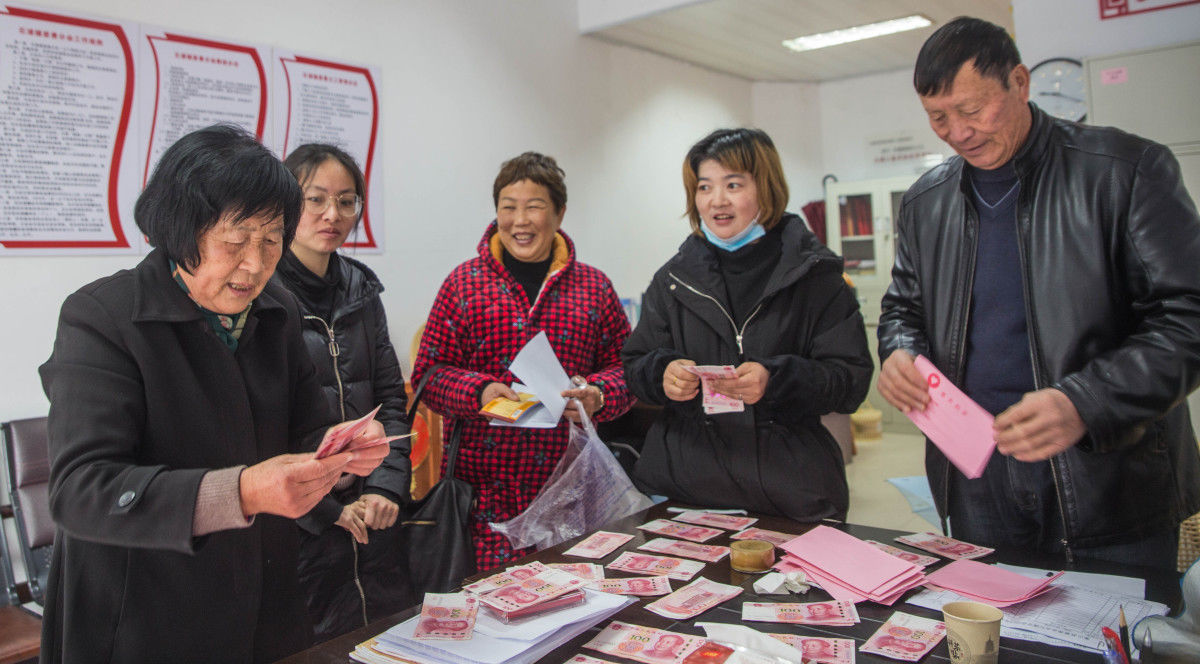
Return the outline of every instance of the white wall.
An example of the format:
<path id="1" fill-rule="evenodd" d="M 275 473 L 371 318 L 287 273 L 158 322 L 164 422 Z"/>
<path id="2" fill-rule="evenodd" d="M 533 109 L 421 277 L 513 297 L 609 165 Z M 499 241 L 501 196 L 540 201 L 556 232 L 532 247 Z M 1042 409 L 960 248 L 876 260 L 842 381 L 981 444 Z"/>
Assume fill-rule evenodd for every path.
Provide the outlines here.
<path id="1" fill-rule="evenodd" d="M 112 0 L 103 4 L 102 15 L 233 40 L 258 42 L 380 67 L 385 184 L 375 195 L 386 196 L 386 254 L 360 257 L 377 271 L 388 290 L 383 294 L 397 351 L 406 363 L 410 339 L 427 314 L 438 286 L 453 266 L 470 257 L 486 224 L 492 219 L 491 185 L 500 162 L 530 148 L 556 156 L 567 173 L 569 200 L 564 229 L 576 239 L 581 259 L 608 272 L 622 295 L 637 294 L 687 233 L 679 169 L 686 147 L 715 127 L 751 123 L 751 84 L 638 50 L 619 47 L 578 35 L 575 3 L 558 0 L 510 0 L 502 3 L 467 0 L 348 0 L 335 4 L 313 0 L 292 0 L 285 4 L 239 0 L 211 0 L 207 2 Z M 80 285 L 136 263 L 134 257 L 1 257 L 0 308 L 8 317 L 0 336 L 0 420 L 44 414 L 47 407 L 35 370 L 50 354 L 60 302 Z M 40 7 L 96 13 L 97 5 L 89 0 L 58 0 Z"/>
<path id="2" fill-rule="evenodd" d="M 780 154 L 790 193 L 789 211 L 798 212 L 808 201 L 823 198 L 821 180 L 826 171 L 821 137 L 824 120 L 820 99 L 820 85 L 813 83 L 774 83 L 764 82 L 753 85 L 753 105 L 754 125 L 770 134 Z"/>
<path id="3" fill-rule="evenodd" d="M 1142 49 L 1200 39 L 1200 5 L 1181 6 L 1105 20 L 1100 19 L 1098 4 L 1095 0 L 1012 0 L 1015 40 L 1025 63 L 1031 67 L 1048 58 L 1063 57 L 1078 59 Z"/>

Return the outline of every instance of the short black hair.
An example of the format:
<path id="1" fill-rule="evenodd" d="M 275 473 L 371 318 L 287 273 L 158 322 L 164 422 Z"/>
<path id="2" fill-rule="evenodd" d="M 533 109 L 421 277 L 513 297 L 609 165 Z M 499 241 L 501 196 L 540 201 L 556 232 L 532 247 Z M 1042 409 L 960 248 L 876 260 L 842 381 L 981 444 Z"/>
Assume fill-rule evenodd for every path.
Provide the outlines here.
<path id="1" fill-rule="evenodd" d="M 257 215 L 282 216 L 284 221 L 284 247 L 290 243 L 298 224 L 302 202 L 301 187 L 282 162 L 250 133 L 239 127 L 221 124 L 194 131 L 177 140 L 163 154 L 135 205 L 134 216 L 138 227 L 152 246 L 162 248 L 172 260 L 189 272 L 200 263 L 198 239 L 226 214 L 234 214 L 234 221 L 241 221 Z"/>
<path id="2" fill-rule="evenodd" d="M 924 43 L 917 58 L 914 70 L 913 82 L 918 95 L 925 97 L 941 94 L 949 90 L 955 77 L 963 65 L 973 61 L 975 68 L 981 76 L 999 80 L 1004 89 L 1008 89 L 1008 77 L 1013 68 L 1021 63 L 1021 58 L 1013 39 L 1003 27 L 977 18 L 963 16 L 955 19 L 935 31 Z"/>
<path id="3" fill-rule="evenodd" d="M 354 158 L 344 150 L 334 145 L 321 143 L 308 143 L 295 148 L 284 160 L 284 164 L 293 175 L 303 188 L 321 165 L 329 160 L 334 160 L 342 165 L 348 172 L 354 181 L 356 194 L 366 200 L 366 187 L 365 176 Z"/>
<path id="4" fill-rule="evenodd" d="M 501 190 L 510 185 L 526 180 L 545 187 L 550 197 L 556 213 L 563 212 L 567 202 L 567 191 L 565 181 L 565 173 L 553 157 L 532 151 L 528 151 L 503 163 L 493 185 L 493 194 L 494 204 L 497 208 Z"/>

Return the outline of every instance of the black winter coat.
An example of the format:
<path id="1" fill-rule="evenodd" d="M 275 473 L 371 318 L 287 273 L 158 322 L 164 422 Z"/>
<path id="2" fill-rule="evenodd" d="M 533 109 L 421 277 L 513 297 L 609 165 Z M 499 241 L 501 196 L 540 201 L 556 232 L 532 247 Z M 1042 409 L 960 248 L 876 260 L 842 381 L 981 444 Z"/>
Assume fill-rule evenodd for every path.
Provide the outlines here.
<path id="1" fill-rule="evenodd" d="M 782 253 L 759 300 L 740 331 L 735 329 L 714 247 L 697 235 L 688 236 L 674 257 L 656 273 L 643 298 L 641 316 L 622 353 L 627 383 L 638 399 L 666 406 L 649 430 L 634 476 L 642 490 L 706 507 L 739 508 L 811 522 L 826 518 L 845 519 L 848 507 L 848 491 L 840 448 L 818 419 L 824 413 L 854 411 L 864 399 L 873 369 L 858 303 L 842 278 L 842 260 L 825 248 L 794 214 L 782 217 Z M 758 361 L 770 372 L 764 399 L 740 413 L 704 415 L 700 395 L 688 402 L 670 401 L 663 392 L 662 379 L 667 364 L 683 357 L 702 365 L 738 365 L 746 361 Z"/>
<path id="2" fill-rule="evenodd" d="M 382 403 L 376 417 L 389 436 L 409 433 L 403 375 L 389 336 L 383 305 L 379 296 L 384 288 L 369 267 L 351 258 L 335 254 L 330 257 L 330 273 L 339 275 L 334 286 L 310 272 L 289 250 L 280 261 L 274 278 L 296 295 L 301 307 L 303 336 L 330 407 L 345 420 L 357 419 Z M 368 545 L 358 545 L 349 532 L 335 524 L 345 506 L 366 493 L 375 493 L 403 505 L 409 500 L 410 465 L 410 439 L 393 440 L 390 455 L 367 478 L 356 478 L 351 486 L 332 492 L 311 512 L 297 521 L 302 526 L 299 576 L 318 640 L 326 640 L 408 607 L 416 601 L 411 592 L 399 525 L 382 531 L 370 529 Z M 332 319 L 314 300 L 316 291 L 333 288 Z"/>
<path id="3" fill-rule="evenodd" d="M 313 450 L 334 418 L 327 409 L 301 338 L 296 300 L 286 291 L 269 282 L 250 310 L 236 352 L 230 352 L 170 275 L 165 253 L 156 249 L 138 265 L 83 287 L 63 303 L 52 356 L 39 370 L 49 400 L 50 506 L 57 528 L 43 623 L 42 662 L 271 662 L 307 645 L 312 637 L 296 576 L 297 529 L 293 520 L 260 513 L 250 527 L 191 536 L 200 478 L 209 470 L 254 464 L 275 455 Z"/>
<path id="4" fill-rule="evenodd" d="M 1081 442 L 1050 460 L 1066 534 L 1065 546 L 1094 547 L 1135 540 L 1169 531 L 1200 508 L 1200 461 L 1185 399 L 1200 381 L 1200 215 L 1183 185 L 1177 161 L 1165 147 L 1112 128 L 1086 126 L 1052 118 L 1031 104 L 1033 122 L 1029 138 L 1013 160 L 1020 180 L 1017 228 L 1032 363 L 1036 388 L 1057 387 L 1070 398 L 1088 430 Z M 881 360 L 899 348 L 926 355 L 951 381 L 962 384 L 979 221 L 963 173 L 963 159 L 956 156 L 926 173 L 905 193 L 897 223 L 897 253 L 890 287 L 884 296 L 878 336 Z M 927 443 L 926 468 L 938 512 L 946 516 L 951 465 L 936 447 Z"/>

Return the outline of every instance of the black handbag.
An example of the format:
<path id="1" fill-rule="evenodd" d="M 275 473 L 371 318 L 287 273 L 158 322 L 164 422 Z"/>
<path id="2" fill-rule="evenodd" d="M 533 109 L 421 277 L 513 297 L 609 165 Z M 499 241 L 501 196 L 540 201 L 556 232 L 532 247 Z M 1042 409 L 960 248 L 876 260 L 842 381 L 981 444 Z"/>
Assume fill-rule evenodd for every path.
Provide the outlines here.
<path id="1" fill-rule="evenodd" d="M 468 525 L 469 512 L 474 498 L 473 486 L 453 476 L 461 439 L 461 427 L 453 426 L 446 452 L 446 472 L 424 498 L 409 505 L 406 518 L 401 522 L 412 587 L 418 599 L 428 592 L 445 593 L 455 591 L 465 578 L 474 574 L 476 570 L 473 546 Z M 439 367 L 435 366 L 426 373 L 414 392 L 409 411 L 409 422 L 413 420 L 426 384 Z"/>

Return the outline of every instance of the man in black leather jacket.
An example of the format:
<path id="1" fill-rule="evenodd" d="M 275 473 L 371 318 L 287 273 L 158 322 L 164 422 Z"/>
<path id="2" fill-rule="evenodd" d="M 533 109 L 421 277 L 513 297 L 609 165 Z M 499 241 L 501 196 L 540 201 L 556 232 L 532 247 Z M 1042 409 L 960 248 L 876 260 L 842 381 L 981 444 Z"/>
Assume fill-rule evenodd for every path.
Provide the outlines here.
<path id="1" fill-rule="evenodd" d="M 897 225 L 897 256 L 879 325 L 880 394 L 900 410 L 923 409 L 930 397 L 912 358 L 921 353 L 994 416 L 997 447 L 981 478 L 968 479 L 927 443 L 926 468 L 939 512 L 956 537 L 979 543 L 1174 568 L 1179 521 L 1200 510 L 1200 461 L 1185 399 L 1200 381 L 1200 217 L 1182 182 L 1177 162 L 1165 147 L 1112 128 L 1090 127 L 1052 118 L 1029 102 L 1029 73 L 1004 29 L 978 19 L 960 18 L 942 27 L 925 43 L 917 61 L 913 82 L 934 130 L 958 155 L 925 174 L 905 193 Z"/>

